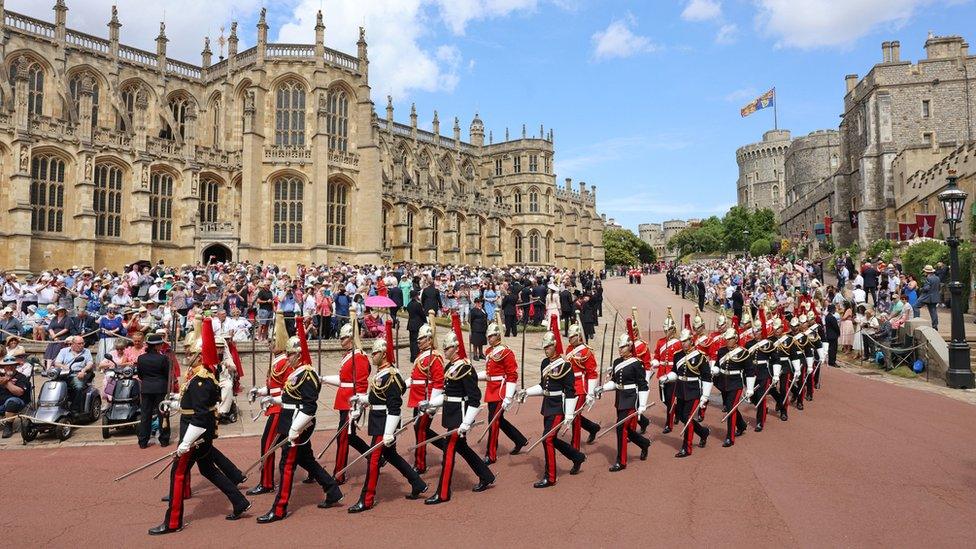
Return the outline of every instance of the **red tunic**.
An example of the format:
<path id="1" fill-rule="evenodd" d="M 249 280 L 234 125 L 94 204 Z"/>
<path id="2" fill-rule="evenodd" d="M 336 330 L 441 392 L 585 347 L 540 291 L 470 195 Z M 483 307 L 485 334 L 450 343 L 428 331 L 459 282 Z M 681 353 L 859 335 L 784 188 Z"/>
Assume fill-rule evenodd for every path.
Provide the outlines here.
<path id="1" fill-rule="evenodd" d="M 518 366 L 514 351 L 502 344 L 488 348 L 486 352 L 486 371 L 487 381 L 484 402 L 497 402 L 504 399 L 506 392 L 506 385 L 509 381 L 513 383 L 518 381 Z"/>
<path id="2" fill-rule="evenodd" d="M 578 397 L 585 396 L 589 391 L 587 381 L 598 378 L 598 368 L 595 356 L 591 349 L 584 344 L 580 344 L 570 350 L 567 356 L 568 360 L 572 366 L 575 378 L 575 390 Z"/>
<path id="3" fill-rule="evenodd" d="M 710 360 L 716 360 L 718 351 L 726 345 L 723 335 L 725 331 L 716 331 L 709 335 L 710 341 L 707 350 L 707 355 Z"/>
<path id="4" fill-rule="evenodd" d="M 657 375 L 659 379 L 663 377 L 673 369 L 673 357 L 675 353 L 680 347 L 680 341 L 675 338 L 668 338 L 664 337 L 659 339 L 655 348 L 654 357 L 658 362 L 657 371 Z"/>
<path id="5" fill-rule="evenodd" d="M 368 389 L 370 368 L 369 360 L 364 352 L 357 349 L 354 355 L 352 351 L 348 352 L 342 359 L 339 371 L 340 384 L 337 391 L 333 409 L 341 411 L 350 409 L 349 399 L 355 394 L 366 393 Z M 355 377 L 353 373 L 355 365 Z"/>
<path id="6" fill-rule="evenodd" d="M 738 343 L 739 346 L 746 347 L 747 344 L 755 339 L 755 336 L 751 328 L 746 328 L 748 329 L 743 329 L 740 333 Z"/>
<path id="7" fill-rule="evenodd" d="M 444 390 L 444 357 L 440 354 L 429 350 L 421 352 L 415 360 L 413 369 L 409 381 L 409 396 L 407 406 L 411 408 L 417 407 L 422 400 L 429 400 L 433 389 Z"/>
<path id="8" fill-rule="evenodd" d="M 275 355 L 272 362 L 272 367 L 268 372 L 266 384 L 269 396 L 276 397 L 280 397 L 286 381 L 293 369 L 287 355 Z M 273 404 L 265 410 L 264 415 L 269 416 L 275 414 L 280 413 L 282 407 L 278 404 Z"/>
<path id="9" fill-rule="evenodd" d="M 634 346 L 634 356 L 641 361 L 645 370 L 651 370 L 651 353 L 647 343 L 640 339 L 637 339 L 633 342 Z"/>

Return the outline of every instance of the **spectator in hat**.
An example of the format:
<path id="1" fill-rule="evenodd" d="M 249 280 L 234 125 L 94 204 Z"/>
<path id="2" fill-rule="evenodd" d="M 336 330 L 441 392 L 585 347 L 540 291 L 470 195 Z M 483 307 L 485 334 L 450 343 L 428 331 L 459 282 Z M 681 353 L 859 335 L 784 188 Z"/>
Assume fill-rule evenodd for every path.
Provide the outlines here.
<path id="1" fill-rule="evenodd" d="M 932 327 L 937 330 L 939 322 L 937 309 L 940 299 L 941 280 L 932 265 L 925 265 L 923 272 L 925 279 L 918 302 L 926 306 L 930 315 Z"/>
<path id="2" fill-rule="evenodd" d="M 152 423 L 154 416 L 159 416 L 159 405 L 166 396 L 169 388 L 170 365 L 168 357 L 159 351 L 164 342 L 163 337 L 159 334 L 154 333 L 149 335 L 145 348 L 135 361 L 135 365 L 140 381 L 140 389 L 141 393 L 140 406 L 141 411 L 138 429 L 138 447 L 145 449 L 148 445 Z M 159 417 L 159 444 L 164 447 L 168 445 L 170 436 L 168 423 Z"/>
<path id="3" fill-rule="evenodd" d="M 57 306 L 54 317 L 50 319 L 47 327 L 47 331 L 50 341 L 45 350 L 44 357 L 45 368 L 49 368 L 60 351 L 64 347 L 66 339 L 70 333 L 69 321 L 66 308 L 62 306 Z"/>
<path id="4" fill-rule="evenodd" d="M 116 307 L 110 306 L 107 310 L 106 314 L 100 318 L 98 322 L 100 333 L 99 349 L 97 353 L 99 360 L 112 350 L 114 346 L 115 339 L 120 336 L 125 336 L 127 332 L 124 327 L 122 318 L 118 316 Z"/>
<path id="5" fill-rule="evenodd" d="M 4 422 L 2 430 L 2 438 L 11 438 L 13 431 L 13 418 L 19 414 L 30 400 L 29 379 L 16 370 L 17 362 L 13 358 L 8 356 L 0 360 L 0 410 Z"/>
<path id="6" fill-rule="evenodd" d="M 12 307 L 8 305 L 4 307 L 0 313 L 0 342 L 5 342 L 8 337 L 19 337 L 23 332 L 23 327 L 20 321 L 14 317 Z"/>

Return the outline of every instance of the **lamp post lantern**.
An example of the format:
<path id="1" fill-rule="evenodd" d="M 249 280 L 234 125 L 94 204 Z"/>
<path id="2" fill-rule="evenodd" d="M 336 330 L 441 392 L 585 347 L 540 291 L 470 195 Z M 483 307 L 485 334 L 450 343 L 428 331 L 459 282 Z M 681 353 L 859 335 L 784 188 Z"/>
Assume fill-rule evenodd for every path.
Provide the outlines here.
<path id="1" fill-rule="evenodd" d="M 946 384 L 952 388 L 973 388 L 976 384 L 976 380 L 969 364 L 970 348 L 966 341 L 963 315 L 962 292 L 962 284 L 959 280 L 960 270 L 958 252 L 960 240 L 956 233 L 962 222 L 967 194 L 956 186 L 957 178 L 954 171 L 950 171 L 947 180 L 947 188 L 937 196 L 944 210 L 944 222 L 950 225 L 946 242 L 950 249 L 950 282 L 949 286 L 951 298 L 951 341 L 948 345 L 948 369 L 946 373 Z"/>

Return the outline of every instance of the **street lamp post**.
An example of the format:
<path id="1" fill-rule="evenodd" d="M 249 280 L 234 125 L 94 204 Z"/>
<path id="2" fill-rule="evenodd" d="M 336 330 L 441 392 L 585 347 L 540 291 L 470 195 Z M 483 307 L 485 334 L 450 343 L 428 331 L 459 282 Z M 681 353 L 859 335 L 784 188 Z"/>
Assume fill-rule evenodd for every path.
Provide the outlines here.
<path id="1" fill-rule="evenodd" d="M 976 384 L 974 374 L 969 365 L 970 347 L 966 341 L 963 315 L 962 292 L 962 284 L 959 280 L 960 270 L 958 252 L 960 240 L 956 233 L 962 221 L 967 194 L 956 186 L 957 178 L 954 171 L 950 171 L 947 180 L 947 188 L 937 196 L 944 209 L 944 222 L 949 225 L 949 235 L 946 241 L 950 249 L 950 282 L 949 286 L 951 298 L 951 341 L 948 346 L 948 369 L 946 373 L 946 384 L 951 388 L 973 388 Z"/>

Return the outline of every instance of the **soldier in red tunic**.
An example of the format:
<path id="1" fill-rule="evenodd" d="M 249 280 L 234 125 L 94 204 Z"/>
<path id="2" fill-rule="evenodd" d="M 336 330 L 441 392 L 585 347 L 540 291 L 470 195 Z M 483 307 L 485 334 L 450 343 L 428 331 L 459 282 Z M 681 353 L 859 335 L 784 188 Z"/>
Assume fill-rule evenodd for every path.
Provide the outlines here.
<path id="1" fill-rule="evenodd" d="M 673 355 L 682 347 L 676 336 L 676 324 L 669 306 L 667 315 L 663 324 L 664 336 L 657 341 L 651 365 L 656 369 L 660 397 L 666 408 L 666 421 L 663 433 L 670 433 L 673 429 L 675 418 L 674 410 L 675 398 L 673 385 L 665 384 L 659 381 L 673 369 Z"/>
<path id="2" fill-rule="evenodd" d="M 358 395 L 365 395 L 368 389 L 370 365 L 367 355 L 355 344 L 354 332 L 357 321 L 353 313 L 349 322 L 341 327 L 339 336 L 342 349 L 347 351 L 340 363 L 338 375 L 323 376 L 321 381 L 326 384 L 338 387 L 333 407 L 339 412 L 339 422 L 341 430 L 336 441 L 336 459 L 334 467 L 334 475 L 345 468 L 348 462 L 349 447 L 351 446 L 361 453 L 369 450 L 369 445 L 356 434 L 356 420 L 360 417 L 361 408 L 354 400 L 358 400 Z M 345 475 L 335 479 L 341 486 L 345 481 Z"/>
<path id="3" fill-rule="evenodd" d="M 570 325 L 568 330 L 569 346 L 566 358 L 573 368 L 575 393 L 578 397 L 573 418 L 571 442 L 574 450 L 581 450 L 581 431 L 586 430 L 589 434 L 587 443 L 592 443 L 599 431 L 599 425 L 581 414 L 583 406 L 592 406 L 594 399 L 592 395 L 598 383 L 598 368 L 594 353 L 584 342 L 584 336 L 582 326 L 578 323 Z M 586 399 L 581 397 L 587 395 Z"/>
<path id="4" fill-rule="evenodd" d="M 515 443 L 511 455 L 517 455 L 527 443 L 526 437 L 513 425 L 504 418 L 504 411 L 511 406 L 516 390 L 518 378 L 518 366 L 514 351 L 501 343 L 501 331 L 498 323 L 490 323 L 487 329 L 489 347 L 486 353 L 486 370 L 478 373 L 478 381 L 487 381 L 483 399 L 488 405 L 489 432 L 484 463 L 491 464 L 496 462 L 500 429 Z"/>
<path id="5" fill-rule="evenodd" d="M 431 408 L 427 414 L 418 409 L 420 402 L 432 400 L 443 393 L 444 381 L 444 356 L 434 348 L 435 337 L 432 313 L 429 322 L 421 327 L 418 332 L 418 345 L 420 352 L 414 362 L 412 372 L 408 382 L 409 386 L 409 394 L 407 406 L 413 409 L 413 416 L 421 415 L 415 422 L 413 427 L 418 445 L 414 453 L 414 469 L 421 474 L 427 471 L 426 453 L 427 445 L 421 443 L 438 435 L 430 428 L 436 408 Z M 442 439 L 432 443 L 443 451 L 446 442 Z"/>

